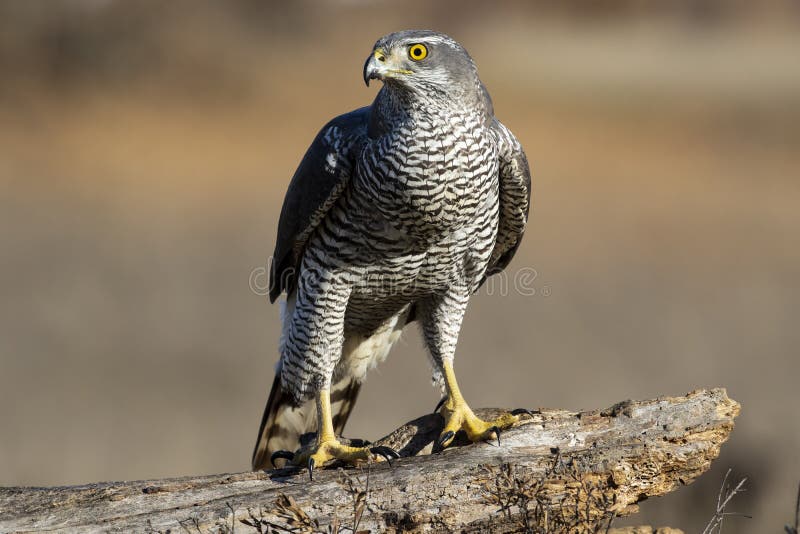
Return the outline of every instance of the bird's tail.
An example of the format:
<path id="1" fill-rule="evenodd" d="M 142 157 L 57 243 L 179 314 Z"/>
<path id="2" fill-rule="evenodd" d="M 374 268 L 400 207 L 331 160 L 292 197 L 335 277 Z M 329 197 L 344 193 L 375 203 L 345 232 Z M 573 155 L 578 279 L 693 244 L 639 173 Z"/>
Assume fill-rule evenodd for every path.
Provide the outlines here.
<path id="1" fill-rule="evenodd" d="M 335 381 L 330 392 L 330 401 L 334 432 L 340 436 L 355 404 L 362 381 L 369 368 L 384 360 L 400 335 L 403 327 L 411 317 L 409 309 L 405 309 L 376 332 L 367 337 L 352 334 L 346 337 L 343 344 L 341 358 L 334 374 Z M 299 406 L 293 404 L 291 395 L 282 389 L 280 378 L 280 368 L 278 368 L 262 418 L 252 460 L 252 470 L 272 468 L 271 455 L 278 450 L 296 451 L 301 443 L 301 435 L 317 431 L 317 412 L 314 398 L 309 399 Z M 294 309 L 295 295 L 291 294 L 287 299 L 281 311 L 285 336 Z M 282 338 L 281 347 L 286 340 Z"/>
<path id="2" fill-rule="evenodd" d="M 317 418 L 315 400 L 311 398 L 298 407 L 292 404 L 290 395 L 282 390 L 279 373 L 276 373 L 260 426 L 257 440 L 252 459 L 252 470 L 269 469 L 274 467 L 271 461 L 271 455 L 278 450 L 286 450 L 293 452 L 299 448 L 302 435 L 317 430 Z M 330 394 L 335 435 L 340 435 L 351 412 L 360 389 L 358 381 L 351 377 L 346 377 L 332 386 Z"/>
<path id="3" fill-rule="evenodd" d="M 307 433 L 317 431 L 317 415 L 315 401 L 313 397 L 298 406 L 292 402 L 292 396 L 281 387 L 279 364 L 262 418 L 251 462 L 253 470 L 274 468 L 270 457 L 277 450 L 297 451 L 301 443 L 301 436 Z M 360 389 L 360 379 L 350 373 L 344 373 L 342 377 L 335 382 L 330 391 L 330 399 L 334 430 L 337 435 L 341 434 L 352 410 Z M 282 354 L 289 323 L 293 315 L 296 296 L 293 292 L 281 305 L 281 317 L 283 325 L 283 333 L 280 344 Z M 343 353 L 348 354 L 352 352 L 345 346 Z"/>

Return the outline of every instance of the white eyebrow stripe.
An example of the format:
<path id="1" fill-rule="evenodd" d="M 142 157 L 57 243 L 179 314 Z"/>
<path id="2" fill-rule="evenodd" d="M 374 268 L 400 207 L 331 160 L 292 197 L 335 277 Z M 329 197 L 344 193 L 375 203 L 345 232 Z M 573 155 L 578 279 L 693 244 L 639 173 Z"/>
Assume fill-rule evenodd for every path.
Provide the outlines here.
<path id="1" fill-rule="evenodd" d="M 442 37 L 434 35 L 416 38 L 411 37 L 405 38 L 399 42 L 402 45 L 408 45 L 418 43 L 443 44 L 447 45 L 454 49 L 460 49 L 459 45 L 451 39 L 442 38 Z"/>

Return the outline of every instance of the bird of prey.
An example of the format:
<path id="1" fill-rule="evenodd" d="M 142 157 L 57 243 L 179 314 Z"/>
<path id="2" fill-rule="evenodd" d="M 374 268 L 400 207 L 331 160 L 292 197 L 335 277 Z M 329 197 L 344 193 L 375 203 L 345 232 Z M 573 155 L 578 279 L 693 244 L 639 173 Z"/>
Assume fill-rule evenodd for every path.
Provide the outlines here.
<path id="1" fill-rule="evenodd" d="M 377 41 L 363 66 L 363 81 L 380 80 L 383 85 L 372 104 L 332 119 L 317 135 L 296 170 L 284 200 L 270 275 L 270 301 L 284 293 L 280 358 L 252 458 L 253 470 L 267 468 L 279 458 L 312 470 L 336 459 L 352 464 L 397 455 L 390 448 L 344 445 L 339 439 L 367 371 L 386 358 L 405 325 L 418 320 L 432 363 L 434 379 L 446 393 L 439 410 L 446 422 L 438 443 L 445 448 L 461 429 L 472 442 L 494 438 L 520 418 L 517 410 L 490 422 L 479 419 L 465 402 L 456 380 L 453 364 L 457 340 L 468 301 L 488 277 L 505 269 L 518 248 L 527 223 L 530 200 L 530 172 L 525 153 L 515 136 L 494 116 L 492 101 L 467 50 L 449 36 L 429 30 L 406 30 L 387 35 Z"/>

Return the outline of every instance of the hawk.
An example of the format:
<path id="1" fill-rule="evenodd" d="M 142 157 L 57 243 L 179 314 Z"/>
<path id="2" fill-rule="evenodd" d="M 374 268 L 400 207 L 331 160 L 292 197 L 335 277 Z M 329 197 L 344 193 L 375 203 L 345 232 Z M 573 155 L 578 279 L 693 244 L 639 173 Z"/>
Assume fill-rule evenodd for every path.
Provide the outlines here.
<path id="1" fill-rule="evenodd" d="M 307 151 L 291 181 L 282 208 L 270 275 L 270 301 L 284 293 L 279 361 L 251 462 L 254 470 L 267 468 L 279 458 L 313 469 L 333 460 L 354 463 L 398 455 L 389 448 L 345 445 L 338 440 L 368 370 L 384 360 L 406 324 L 419 322 L 433 367 L 434 379 L 446 393 L 438 409 L 446 422 L 438 443 L 445 448 L 461 429 L 472 442 L 494 438 L 517 421 L 522 410 L 508 413 L 490 422 L 476 417 L 459 391 L 453 364 L 457 340 L 468 301 L 488 277 L 505 269 L 519 247 L 527 222 L 530 202 L 530 172 L 525 153 L 516 137 L 494 116 L 492 101 L 467 50 L 445 34 L 424 30 L 408 30 L 389 34 L 376 42 L 362 70 L 365 84 L 376 78 L 384 83 L 372 105 L 336 117 L 323 127 Z"/>

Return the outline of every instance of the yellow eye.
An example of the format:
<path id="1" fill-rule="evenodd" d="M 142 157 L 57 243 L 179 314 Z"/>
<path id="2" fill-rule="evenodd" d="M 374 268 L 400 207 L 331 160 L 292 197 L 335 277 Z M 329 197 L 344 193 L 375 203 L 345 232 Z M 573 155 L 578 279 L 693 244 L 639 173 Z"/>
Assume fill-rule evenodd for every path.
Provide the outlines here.
<path id="1" fill-rule="evenodd" d="M 422 44 L 414 44 L 409 47 L 408 55 L 411 59 L 415 61 L 419 61 L 424 59 L 428 55 L 428 51 L 426 46 Z"/>

